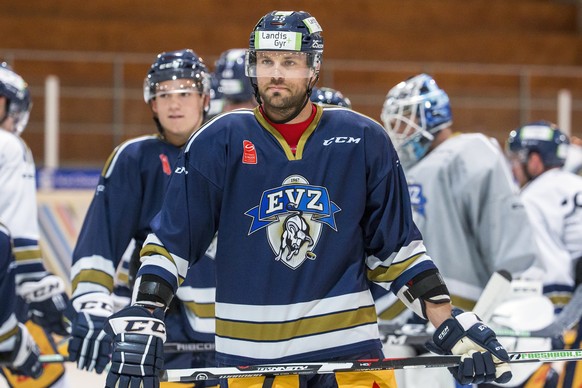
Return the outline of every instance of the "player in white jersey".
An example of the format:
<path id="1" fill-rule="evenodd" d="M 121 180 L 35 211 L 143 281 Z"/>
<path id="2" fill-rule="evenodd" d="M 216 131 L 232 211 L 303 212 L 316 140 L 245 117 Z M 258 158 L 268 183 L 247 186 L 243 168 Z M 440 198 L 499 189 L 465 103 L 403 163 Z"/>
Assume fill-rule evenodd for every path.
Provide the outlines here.
<path id="1" fill-rule="evenodd" d="M 381 115 L 385 127 L 394 143 L 405 170 L 409 187 L 414 219 L 450 290 L 453 304 L 459 307 L 471 310 L 491 275 L 497 270 L 505 269 L 515 277 L 531 266 L 537 254 L 532 238 L 531 227 L 502 150 L 494 139 L 478 133 L 462 134 L 453 132 L 450 102 L 445 91 L 438 86 L 433 78 L 426 74 L 419 74 L 396 85 L 388 92 Z M 378 308 L 383 319 L 394 319 L 405 308 L 392 297 L 380 300 Z"/>
<path id="2" fill-rule="evenodd" d="M 582 258 L 582 177 L 563 169 L 568 154 L 569 138 L 554 124 L 547 121 L 536 121 L 517 128 L 510 133 L 506 147 L 516 178 L 522 186 L 521 197 L 531 219 L 538 245 L 541 253 L 543 292 L 553 301 L 557 311 L 567 303 L 576 285 L 576 266 Z M 577 363 L 568 363 L 562 387 L 579 387 L 582 382 L 582 376 L 574 370 Z M 575 342 L 579 345 L 580 339 Z"/>
<path id="3" fill-rule="evenodd" d="M 54 353 L 54 347 L 50 333 L 55 333 L 62 336 L 68 335 L 63 315 L 68 300 L 63 280 L 47 271 L 43 262 L 42 253 L 39 246 L 39 227 L 37 218 L 36 171 L 32 153 L 20 135 L 26 126 L 32 105 L 27 83 L 5 63 L 0 63 L 0 219 L 9 228 L 14 244 L 16 294 L 26 303 L 17 303 L 17 317 L 22 323 L 26 322 L 41 347 L 42 352 Z M 43 371 L 42 382 L 34 382 L 40 386 L 48 386 L 61 378 L 65 370 L 61 367 Z M 10 381 L 10 372 L 6 372 Z"/>
<path id="4" fill-rule="evenodd" d="M 319 75 L 324 45 L 321 26 L 309 13 L 273 11 L 261 18 L 251 33 L 246 59 L 246 74 L 250 77 L 259 106 L 252 110 L 235 110 L 213 118 L 190 139 L 171 178 L 160 213 L 152 220 L 152 232 L 144 244 L 132 305 L 111 316 L 105 330 L 114 337 L 114 349 L 107 387 L 158 387 L 161 350 L 166 336 L 163 313 L 189 269 L 201 256 L 218 230 L 216 257 L 216 338 L 217 360 L 220 365 L 245 365 L 269 362 L 300 362 L 382 357 L 377 320 L 367 278 L 398 294 L 410 308 L 436 325 L 435 346 L 440 352 L 465 355 L 461 366 L 453 371 L 460 382 L 507 381 L 511 376 L 507 354 L 492 331 L 473 314 L 452 309 L 447 290 L 413 222 L 405 176 L 388 137 L 379 123 L 354 111 L 338 107 L 321 107 L 308 99 Z M 357 386 L 395 387 L 391 371 L 375 371 L 366 373 L 282 376 L 287 386 L 329 388 Z M 270 377 L 228 382 L 230 387 L 280 386 L 280 379 Z"/>

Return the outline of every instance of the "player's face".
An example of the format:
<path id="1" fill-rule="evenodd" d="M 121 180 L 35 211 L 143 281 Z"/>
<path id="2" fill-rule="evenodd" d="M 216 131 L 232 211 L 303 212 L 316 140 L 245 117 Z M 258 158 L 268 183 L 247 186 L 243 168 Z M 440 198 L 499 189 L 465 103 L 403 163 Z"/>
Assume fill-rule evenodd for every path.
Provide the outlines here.
<path id="1" fill-rule="evenodd" d="M 180 146 L 186 143 L 191 134 L 198 130 L 202 123 L 204 107 L 209 103 L 209 97 L 199 93 L 189 80 L 180 79 L 164 81 L 158 85 L 156 95 L 152 102 L 152 110 L 156 113 L 161 125 L 164 130 L 164 135 L 167 141 L 175 145 Z"/>
<path id="2" fill-rule="evenodd" d="M 523 162 L 521 158 L 516 155 L 510 155 L 509 158 L 511 169 L 516 182 L 519 187 L 523 187 L 529 180 L 526 173 L 526 166 Z"/>
<path id="3" fill-rule="evenodd" d="M 2 96 L 0 96 L 0 121 L 2 117 L 7 117 L 1 122 L 0 123 L 0 128 L 1 128 L 9 132 L 13 132 L 14 130 L 14 119 L 10 116 L 6 116 L 6 109 L 6 105 L 7 101 L 6 97 Z"/>
<path id="4" fill-rule="evenodd" d="M 297 52 L 258 51 L 256 61 L 256 71 L 259 93 L 267 111 L 277 111 L 291 109 L 302 106 L 305 101 L 308 83 L 313 74 L 313 70 L 307 65 L 307 59 L 305 53 Z"/>

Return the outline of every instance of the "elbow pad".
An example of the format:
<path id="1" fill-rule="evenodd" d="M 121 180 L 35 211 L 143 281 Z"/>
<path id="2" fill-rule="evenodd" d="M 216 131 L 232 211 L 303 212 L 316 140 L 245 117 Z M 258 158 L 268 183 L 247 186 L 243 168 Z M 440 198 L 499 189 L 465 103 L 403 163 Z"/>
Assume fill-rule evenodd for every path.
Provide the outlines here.
<path id="1" fill-rule="evenodd" d="M 149 307 L 167 309 L 172 301 L 174 294 L 173 288 L 163 279 L 154 275 L 147 274 L 139 277 L 136 281 L 134 292 L 134 300 L 132 304 L 137 304 Z"/>
<path id="2" fill-rule="evenodd" d="M 433 269 L 423 272 L 417 275 L 398 290 L 397 297 L 409 308 L 422 318 L 427 320 L 426 313 L 426 309 L 425 300 L 435 304 L 446 303 L 450 303 L 450 296 L 446 285 L 437 269 Z"/>

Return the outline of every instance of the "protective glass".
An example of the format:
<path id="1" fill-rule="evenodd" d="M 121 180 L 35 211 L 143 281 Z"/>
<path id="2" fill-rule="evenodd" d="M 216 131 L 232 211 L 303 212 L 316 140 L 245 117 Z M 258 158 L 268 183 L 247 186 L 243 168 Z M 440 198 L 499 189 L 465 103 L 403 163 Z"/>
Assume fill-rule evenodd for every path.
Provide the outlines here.
<path id="1" fill-rule="evenodd" d="M 312 52 L 280 51 L 258 51 L 248 50 L 246 60 L 246 75 L 253 78 L 267 77 L 282 78 L 310 78 L 315 76 L 319 70 L 320 66 L 319 54 Z"/>
<path id="2" fill-rule="evenodd" d="M 178 94 L 182 93 L 195 94 L 201 94 L 199 88 L 200 83 L 198 80 L 188 79 L 176 79 L 178 80 L 164 81 L 152 84 L 146 80 L 144 87 L 144 96 L 148 101 L 154 98 L 161 97 L 171 94 Z"/>

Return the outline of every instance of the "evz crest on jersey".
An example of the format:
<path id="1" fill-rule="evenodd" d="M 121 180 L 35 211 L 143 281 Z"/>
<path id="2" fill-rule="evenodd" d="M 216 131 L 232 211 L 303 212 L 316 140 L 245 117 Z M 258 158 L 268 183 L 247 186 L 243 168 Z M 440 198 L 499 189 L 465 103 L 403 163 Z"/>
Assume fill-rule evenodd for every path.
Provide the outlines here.
<path id="1" fill-rule="evenodd" d="M 266 228 L 267 239 L 275 255 L 275 260 L 280 261 L 292 269 L 298 268 L 306 259 L 315 260 L 317 255 L 313 252 L 321 235 L 324 224 L 337 231 L 334 214 L 342 209 L 332 202 L 325 187 L 310 185 L 306 179 L 299 175 L 293 175 L 286 178 L 281 186 L 264 191 L 258 205 L 244 213 L 253 219 L 249 231 L 249 235 L 261 229 Z"/>

